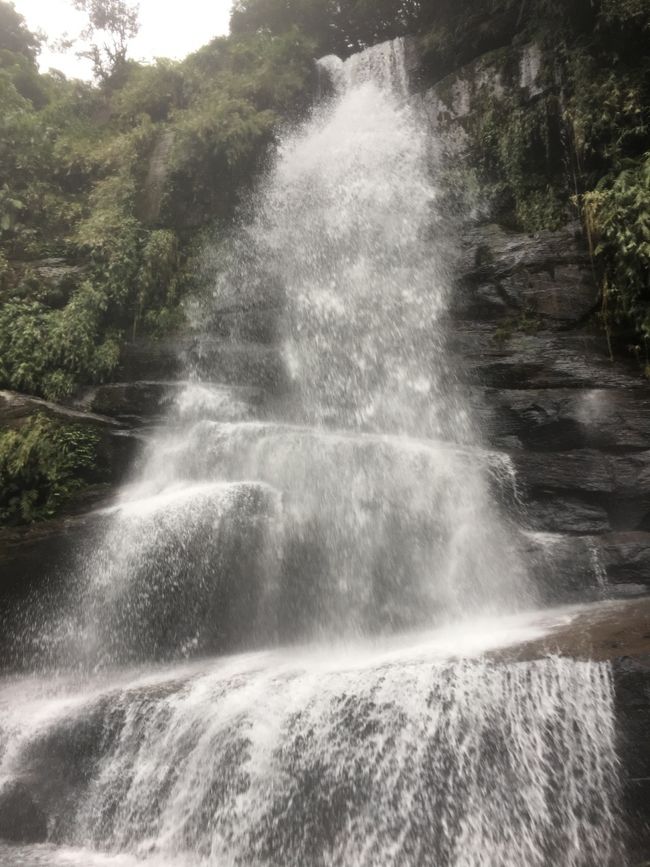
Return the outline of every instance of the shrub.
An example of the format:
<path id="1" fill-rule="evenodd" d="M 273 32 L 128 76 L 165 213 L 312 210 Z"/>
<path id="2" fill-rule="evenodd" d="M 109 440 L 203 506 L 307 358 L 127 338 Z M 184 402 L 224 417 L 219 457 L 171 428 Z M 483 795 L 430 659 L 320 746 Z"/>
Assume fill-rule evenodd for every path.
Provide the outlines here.
<path id="1" fill-rule="evenodd" d="M 64 426 L 38 413 L 22 429 L 0 431 L 0 525 L 15 525 L 52 517 L 64 506 L 71 496 L 91 481 L 100 480 L 101 474 L 97 469 L 99 437 L 96 432 L 77 426 Z"/>
<path id="2" fill-rule="evenodd" d="M 617 323 L 630 323 L 646 342 L 650 337 L 650 151 L 637 161 L 632 161 L 614 177 L 607 176 L 591 191 L 584 196 L 584 208 L 588 226 L 596 244 L 595 253 L 603 268 L 606 311 Z"/>

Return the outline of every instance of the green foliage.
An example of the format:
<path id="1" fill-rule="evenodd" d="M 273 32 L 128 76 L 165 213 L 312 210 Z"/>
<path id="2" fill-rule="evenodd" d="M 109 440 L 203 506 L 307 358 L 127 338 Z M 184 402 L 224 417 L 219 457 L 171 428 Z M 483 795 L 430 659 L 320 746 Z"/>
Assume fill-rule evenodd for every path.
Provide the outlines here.
<path id="1" fill-rule="evenodd" d="M 65 426 L 48 418 L 43 414 L 37 414 L 18 430 L 0 430 L 0 525 L 14 525 L 52 517 L 62 508 L 72 495 L 90 482 L 102 480 L 102 473 L 98 466 L 99 437 L 97 433 L 79 426 Z"/>
<path id="2" fill-rule="evenodd" d="M 136 124 L 145 115 L 155 122 L 167 121 L 172 111 L 182 107 L 184 102 L 184 76 L 181 63 L 158 58 L 152 66 L 132 66 L 124 86 L 115 92 L 112 101 L 113 111 L 121 124 Z"/>
<path id="3" fill-rule="evenodd" d="M 589 175 L 587 182 L 599 177 L 604 160 L 616 168 L 625 157 L 637 154 L 645 145 L 649 131 L 650 63 L 646 62 L 629 64 L 620 61 L 603 65 L 604 58 L 600 53 L 581 48 L 568 52 L 565 58 L 565 74 L 570 91 L 565 114 L 571 128 L 574 146 L 582 171 Z"/>
<path id="4" fill-rule="evenodd" d="M 534 334 L 540 331 L 543 326 L 542 320 L 532 310 L 526 310 L 521 315 L 514 317 L 508 317 L 502 320 L 494 331 L 493 338 L 495 343 L 502 345 L 508 341 L 514 336 L 520 334 Z"/>
<path id="5" fill-rule="evenodd" d="M 204 225 L 215 218 L 226 219 L 259 168 L 281 122 L 305 108 L 310 90 L 308 86 L 313 72 L 313 43 L 293 29 L 281 36 L 264 34 L 215 40 L 183 62 L 180 72 L 183 78 L 183 99 L 171 114 L 171 127 L 174 137 L 169 184 L 164 203 L 164 219 L 174 224 Z"/>
<path id="6" fill-rule="evenodd" d="M 40 38 L 28 30 L 23 16 L 16 12 L 13 3 L 4 2 L 0 4 L 0 59 L 4 52 L 21 55 L 33 64 L 40 49 Z M 0 66 L 4 64 L 0 60 Z"/>
<path id="7" fill-rule="evenodd" d="M 644 31 L 650 30 L 650 8 L 645 0 L 601 0 L 601 19 L 604 24 L 610 26 L 615 25 L 627 29 L 632 28 Z"/>
<path id="8" fill-rule="evenodd" d="M 87 282 L 82 284 L 64 308 L 54 310 L 37 301 L 8 301 L 0 307 L 0 382 L 3 386 L 29 393 L 40 394 L 50 399 L 59 400 L 70 395 L 80 382 L 101 381 L 109 375 L 117 364 L 119 353 L 118 334 L 105 332 L 102 328 L 102 320 L 107 304 L 102 292 Z"/>
<path id="9" fill-rule="evenodd" d="M 580 206 L 591 248 L 602 279 L 603 317 L 608 334 L 633 330 L 646 342 L 650 334 L 650 158 L 647 147 L 650 130 L 650 56 L 647 51 L 647 36 L 650 29 L 650 6 L 636 0 L 602 0 L 596 27 L 591 39 L 566 48 L 562 61 L 568 96 L 564 115 L 569 128 L 576 185 L 575 203 Z"/>
<path id="10" fill-rule="evenodd" d="M 591 236 L 598 241 L 594 252 L 603 265 L 606 311 L 618 323 L 632 322 L 645 341 L 650 340 L 650 150 L 637 161 L 632 161 L 614 177 L 605 176 L 595 189 L 584 195 L 584 207 Z"/>
<path id="11" fill-rule="evenodd" d="M 10 5 L 0 0 L 0 18 L 14 21 L 14 36 L 0 43 L 0 385 L 60 400 L 71 396 L 82 384 L 105 381 L 116 367 L 122 342 L 143 332 L 159 335 L 182 325 L 182 297 L 197 280 L 191 261 L 191 240 L 201 227 L 227 219 L 262 162 L 278 125 L 307 105 L 315 44 L 292 28 L 283 35 L 255 34 L 217 39 L 181 63 L 161 60 L 148 67 L 125 60 L 126 44 L 135 26 L 135 12 L 119 0 L 80 0 L 95 36 L 103 30 L 108 36 L 106 62 L 112 69 L 98 88 L 58 75 L 39 75 L 33 60 L 39 42 L 26 31 Z M 36 261 L 55 256 L 77 267 L 68 283 L 52 285 Z M 154 158 L 162 141 L 171 144 L 162 148 L 161 181 L 157 180 Z"/>
<path id="12" fill-rule="evenodd" d="M 482 178 L 485 192 L 495 200 L 505 222 L 511 214 L 515 224 L 526 231 L 536 231 L 543 228 L 556 229 L 567 220 L 568 191 L 565 180 L 558 171 L 561 160 L 558 151 L 559 112 L 555 97 L 544 98 L 529 103 L 518 97 L 516 89 L 513 96 L 495 98 L 485 101 L 484 111 L 477 113 L 476 128 L 472 130 L 473 151 L 470 158 L 477 167 Z"/>

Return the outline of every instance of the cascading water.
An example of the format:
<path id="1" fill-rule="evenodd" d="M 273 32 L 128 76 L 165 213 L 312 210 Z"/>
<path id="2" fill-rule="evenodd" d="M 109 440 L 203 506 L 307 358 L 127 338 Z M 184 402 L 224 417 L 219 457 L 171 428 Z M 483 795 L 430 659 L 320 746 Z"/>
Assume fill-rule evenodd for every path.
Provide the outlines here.
<path id="1" fill-rule="evenodd" d="M 521 627 L 481 627 L 476 620 L 530 607 L 536 599 L 514 529 L 498 495 L 510 481 L 508 462 L 482 449 L 445 349 L 445 314 L 453 247 L 436 206 L 429 138 L 408 98 L 401 42 L 376 47 L 346 61 L 321 61 L 334 91 L 299 132 L 287 137 L 256 199 L 254 215 L 221 250 L 217 300 L 265 286 L 283 288 L 285 355 L 293 387 L 278 411 L 258 415 L 255 394 L 212 387 L 209 351 L 199 352 L 197 366 L 165 434 L 152 439 L 144 469 L 109 517 L 109 529 L 86 560 L 57 613 L 42 621 L 32 642 L 44 660 L 76 670 L 52 684 L 47 678 L 6 682 L 0 691 L 0 775 L 27 786 L 48 819 L 49 838 L 100 864 L 100 852 L 118 852 L 154 863 L 193 865 L 436 865 L 440 867 L 585 867 L 620 864 L 612 683 L 606 665 L 555 659 L 517 664 L 485 660 L 483 652 L 521 637 Z M 238 655 L 181 663 L 179 658 L 229 649 L 244 650 Z M 151 662 L 176 657 L 174 664 L 158 669 Z M 115 669 L 129 661 L 149 668 Z"/>

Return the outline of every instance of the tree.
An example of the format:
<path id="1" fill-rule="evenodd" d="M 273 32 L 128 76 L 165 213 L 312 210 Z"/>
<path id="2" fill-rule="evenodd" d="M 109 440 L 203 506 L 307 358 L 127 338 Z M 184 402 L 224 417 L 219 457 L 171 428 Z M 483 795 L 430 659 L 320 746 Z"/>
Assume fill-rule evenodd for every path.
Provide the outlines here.
<path id="1" fill-rule="evenodd" d="M 115 78 L 125 67 L 128 43 L 139 31 L 138 6 L 131 5 L 124 0 L 74 0 L 74 7 L 88 15 L 88 25 L 80 36 L 90 43 L 88 49 L 80 52 L 78 56 L 88 58 L 92 62 L 94 75 L 103 83 Z"/>
<path id="2" fill-rule="evenodd" d="M 29 31 L 23 17 L 15 9 L 13 3 L 0 1 L 0 52 L 6 51 L 23 55 L 33 64 L 40 49 L 41 40 L 37 35 Z"/>
<path id="3" fill-rule="evenodd" d="M 331 52 L 344 56 L 372 44 L 417 30 L 423 10 L 429 5 L 423 0 L 235 0 L 231 15 L 231 30 L 232 34 L 266 32 L 277 34 L 285 33 L 294 26 L 316 41 L 318 50 L 322 54 Z"/>

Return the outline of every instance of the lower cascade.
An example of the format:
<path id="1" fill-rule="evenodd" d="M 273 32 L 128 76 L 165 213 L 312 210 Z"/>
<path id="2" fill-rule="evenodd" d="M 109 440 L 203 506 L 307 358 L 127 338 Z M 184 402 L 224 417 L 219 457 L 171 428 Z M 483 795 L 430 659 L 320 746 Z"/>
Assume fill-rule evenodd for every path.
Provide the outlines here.
<path id="1" fill-rule="evenodd" d="M 623 862 L 613 680 L 609 664 L 549 656 L 517 659 L 511 647 L 543 634 L 538 608 L 547 596 L 537 573 L 552 570 L 543 558 L 536 560 L 523 527 L 515 473 L 506 456 L 485 448 L 454 368 L 446 333 L 446 314 L 455 254 L 453 228 L 437 203 L 435 144 L 408 92 L 403 43 L 396 40 L 341 61 L 330 56 L 319 63 L 328 91 L 303 127 L 286 135 L 249 216 L 214 253 L 214 294 L 197 304 L 197 323 L 209 331 L 230 296 L 276 291 L 282 297 L 282 337 L 289 388 L 274 404 L 239 389 L 228 398 L 206 336 L 164 430 L 150 436 L 146 459 L 70 572 L 18 611 L 9 653 L 20 672 L 0 683 L 0 817 L 0 835 L 22 846 L 0 845 L 1 864 L 228 865 L 432 865 L 442 867 L 619 867 Z"/>

